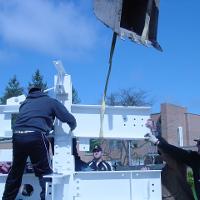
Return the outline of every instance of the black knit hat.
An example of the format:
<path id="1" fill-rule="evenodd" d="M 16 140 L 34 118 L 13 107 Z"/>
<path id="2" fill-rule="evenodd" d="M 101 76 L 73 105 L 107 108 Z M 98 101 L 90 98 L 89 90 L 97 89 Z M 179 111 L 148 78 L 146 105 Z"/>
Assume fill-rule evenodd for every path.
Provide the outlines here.
<path id="1" fill-rule="evenodd" d="M 95 145 L 92 152 L 98 151 L 102 151 L 102 147 L 101 149 L 100 145 Z"/>
<path id="2" fill-rule="evenodd" d="M 29 93 L 28 91 L 29 94 L 36 91 L 41 91 L 43 89 L 39 86 L 33 86 L 35 85 L 31 86 L 29 89 Z"/>

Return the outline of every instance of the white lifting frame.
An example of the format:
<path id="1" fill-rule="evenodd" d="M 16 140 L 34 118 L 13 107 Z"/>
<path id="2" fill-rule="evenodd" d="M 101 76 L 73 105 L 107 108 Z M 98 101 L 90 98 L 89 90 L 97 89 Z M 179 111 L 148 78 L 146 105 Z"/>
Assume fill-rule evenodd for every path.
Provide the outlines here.
<path id="1" fill-rule="evenodd" d="M 56 98 L 65 105 L 68 110 L 74 115 L 77 121 L 77 127 L 74 132 L 70 132 L 68 125 L 56 120 L 55 124 L 54 145 L 53 167 L 55 174 L 46 176 L 47 181 L 46 196 L 46 200 L 93 200 L 95 196 L 95 200 L 113 200 L 161 200 L 161 179 L 159 170 L 122 171 L 98 172 L 91 171 L 83 172 L 75 172 L 74 157 L 72 154 L 72 138 L 75 137 L 86 139 L 95 138 L 99 138 L 100 120 L 100 105 L 72 105 L 72 89 L 71 76 L 67 74 L 63 75 L 63 67 L 61 72 L 59 72 L 59 81 L 56 75 L 54 79 L 55 84 L 53 88 Z M 110 139 L 143 139 L 144 134 L 148 131 L 144 124 L 150 115 L 150 107 L 134 107 L 112 106 L 107 106 L 104 119 L 104 130 L 103 137 Z M 19 108 L 19 102 L 15 101 L 17 97 L 12 100 L 16 102 L 14 104 L 11 99 L 8 105 L 0 105 L 0 138 L 12 137 L 11 124 L 12 113 L 17 113 Z M 17 199 L 26 200 L 32 200 L 39 199 L 39 187 L 38 180 L 32 175 L 25 174 L 23 180 L 24 184 L 28 183 L 32 185 L 34 189 L 33 195 L 29 197 L 25 197 L 20 194 L 18 195 Z M 12 150 L 5 150 L 0 148 L 0 156 L 5 155 L 0 157 L 0 161 L 12 161 Z M 0 198 L 1 198 L 5 182 L 6 175 L 0 175 Z M 56 64 L 59 65 L 58 61 Z"/>

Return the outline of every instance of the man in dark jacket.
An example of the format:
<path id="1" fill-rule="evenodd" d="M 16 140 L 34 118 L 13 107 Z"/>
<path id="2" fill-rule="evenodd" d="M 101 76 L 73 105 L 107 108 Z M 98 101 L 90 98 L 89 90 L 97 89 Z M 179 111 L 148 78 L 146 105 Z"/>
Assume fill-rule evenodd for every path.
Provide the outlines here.
<path id="1" fill-rule="evenodd" d="M 95 145 L 94 149 L 93 150 L 93 155 L 94 159 L 88 163 L 88 165 L 92 170 L 97 171 L 111 171 L 111 167 L 110 164 L 109 164 L 105 161 L 104 161 L 102 157 L 103 155 L 102 149 L 99 145 Z"/>
<path id="2" fill-rule="evenodd" d="M 173 158 L 170 154 L 163 152 L 162 149 L 158 148 L 158 151 L 160 155 L 160 159 L 161 159 L 166 162 L 166 163 L 161 173 L 162 193 L 162 199 L 169 200 L 194 200 L 193 194 L 190 186 L 188 182 L 187 181 L 187 166 L 183 163 L 178 160 Z M 162 137 L 158 139 L 163 141 L 161 142 L 166 142 Z"/>
<path id="3" fill-rule="evenodd" d="M 72 143 L 72 153 L 74 157 L 75 161 L 75 171 L 92 171 L 90 170 L 92 169 L 88 168 L 88 164 L 82 160 L 81 159 L 81 158 L 78 153 L 77 148 L 77 139 L 75 138 L 73 138 Z"/>
<path id="4" fill-rule="evenodd" d="M 19 109 L 19 113 L 13 128 L 13 160 L 12 167 L 8 175 L 2 200 L 14 200 L 16 197 L 20 187 L 22 180 L 23 173 L 25 168 L 27 157 L 29 156 L 33 166 L 35 175 L 39 178 L 39 182 L 42 189 L 40 196 L 41 200 L 45 200 L 45 183 L 43 178 L 43 175 L 51 174 L 53 172 L 51 166 L 49 152 L 48 150 L 49 146 L 48 138 L 47 140 L 46 135 L 47 133 L 52 130 L 55 117 L 56 117 L 63 122 L 66 122 L 72 130 L 76 128 L 76 121 L 73 115 L 69 113 L 65 106 L 55 99 L 51 98 L 41 91 L 41 89 L 37 87 L 32 87 L 29 91 L 29 93 L 26 99 L 22 104 Z"/>
<path id="5" fill-rule="evenodd" d="M 160 139 L 156 137 L 151 133 L 147 133 L 144 137 L 145 137 L 145 139 L 149 141 L 155 145 L 165 153 L 169 154 L 171 157 L 180 162 L 190 167 L 192 167 L 191 168 L 193 172 L 195 188 L 197 198 L 200 200 L 200 142 L 198 139 L 197 141 L 197 145 L 198 151 L 184 150 L 185 149 L 179 148 L 168 143 L 160 138 Z M 149 123 L 150 121 L 147 123 L 147 127 L 151 129 L 152 127 L 151 123 Z"/>

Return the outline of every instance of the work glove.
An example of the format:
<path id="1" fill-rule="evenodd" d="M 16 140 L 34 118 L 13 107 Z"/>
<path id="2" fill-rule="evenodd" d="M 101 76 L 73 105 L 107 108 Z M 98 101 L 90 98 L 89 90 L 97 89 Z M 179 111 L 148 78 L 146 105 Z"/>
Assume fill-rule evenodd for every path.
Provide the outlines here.
<path id="1" fill-rule="evenodd" d="M 151 133 L 148 133 L 144 135 L 145 140 L 150 142 L 154 144 L 155 145 L 157 145 L 159 142 L 159 140 L 155 137 L 156 136 Z"/>

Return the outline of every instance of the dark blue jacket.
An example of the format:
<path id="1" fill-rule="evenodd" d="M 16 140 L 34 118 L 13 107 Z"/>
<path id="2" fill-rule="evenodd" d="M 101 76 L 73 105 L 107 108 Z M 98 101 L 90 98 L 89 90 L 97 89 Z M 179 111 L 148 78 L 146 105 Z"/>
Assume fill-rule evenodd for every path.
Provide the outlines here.
<path id="1" fill-rule="evenodd" d="M 69 113 L 65 106 L 57 100 L 49 97 L 49 96 L 44 93 L 40 91 L 35 91 L 28 95 L 26 99 L 22 104 L 19 109 L 19 113 L 14 126 L 13 127 L 13 131 L 22 130 L 40 131 L 44 132 L 48 132 L 52 130 L 53 128 L 53 123 L 56 116 L 60 121 L 65 122 L 68 124 L 72 131 L 76 126 L 76 121 L 73 115 Z"/>

